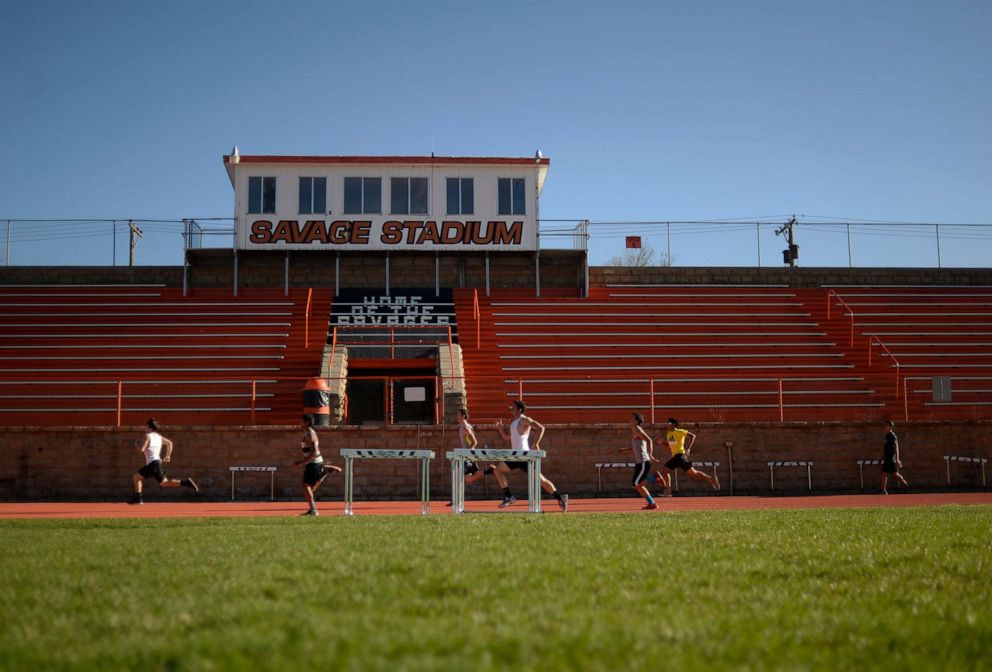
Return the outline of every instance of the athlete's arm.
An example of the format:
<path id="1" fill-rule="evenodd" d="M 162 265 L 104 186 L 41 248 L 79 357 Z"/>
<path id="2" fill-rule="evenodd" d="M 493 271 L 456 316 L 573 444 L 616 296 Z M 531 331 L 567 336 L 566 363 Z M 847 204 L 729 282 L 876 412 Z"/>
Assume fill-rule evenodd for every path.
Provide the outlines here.
<path id="1" fill-rule="evenodd" d="M 526 418 L 530 427 L 536 427 L 538 430 L 538 434 L 533 444 L 533 450 L 540 450 L 540 442 L 544 435 L 545 431 L 545 427 L 540 423 L 530 418 Z"/>

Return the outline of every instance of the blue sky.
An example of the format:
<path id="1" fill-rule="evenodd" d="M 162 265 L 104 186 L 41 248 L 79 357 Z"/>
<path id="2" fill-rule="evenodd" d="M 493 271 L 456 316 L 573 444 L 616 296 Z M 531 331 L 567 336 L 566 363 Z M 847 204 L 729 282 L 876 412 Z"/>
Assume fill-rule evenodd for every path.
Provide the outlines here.
<path id="1" fill-rule="evenodd" d="M 844 231 L 817 227 L 817 222 L 862 220 L 988 224 L 988 228 L 944 229 L 941 242 L 945 265 L 987 265 L 992 253 L 992 2 L 788 1 L 472 2 L 65 2 L 6 0 L 0 30 L 0 246 L 5 242 L 4 219 L 82 218 L 167 219 L 232 215 L 234 197 L 220 158 L 237 144 L 243 154 L 409 154 L 531 156 L 539 147 L 552 163 L 542 200 L 542 218 L 605 221 L 689 221 L 738 218 L 782 221 L 799 215 L 800 265 L 847 265 Z M 114 255 L 109 224 L 76 226 L 76 238 L 56 241 L 57 226 L 17 223 L 10 251 L 11 264 L 111 264 Z M 672 245 L 676 265 L 756 264 L 756 227 L 674 226 Z M 934 239 L 929 229 L 854 229 L 854 265 L 934 265 Z M 659 251 L 667 249 L 666 225 L 596 225 L 590 255 L 595 264 L 622 252 L 623 234 L 640 233 Z M 181 243 L 175 226 L 149 224 L 137 254 L 138 264 L 181 264 Z M 782 241 L 769 227 L 760 233 L 761 263 L 780 266 Z M 116 262 L 126 263 L 124 227 L 117 240 Z"/>

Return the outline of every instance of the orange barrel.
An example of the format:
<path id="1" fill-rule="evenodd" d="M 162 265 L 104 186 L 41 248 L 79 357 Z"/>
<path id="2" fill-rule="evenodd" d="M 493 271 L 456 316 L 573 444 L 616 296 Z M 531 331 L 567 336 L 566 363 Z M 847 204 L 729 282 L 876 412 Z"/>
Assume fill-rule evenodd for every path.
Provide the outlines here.
<path id="1" fill-rule="evenodd" d="M 330 410 L 329 406 L 330 396 L 330 390 L 324 378 L 311 378 L 305 384 L 303 391 L 303 412 L 314 416 L 314 426 L 330 426 Z"/>

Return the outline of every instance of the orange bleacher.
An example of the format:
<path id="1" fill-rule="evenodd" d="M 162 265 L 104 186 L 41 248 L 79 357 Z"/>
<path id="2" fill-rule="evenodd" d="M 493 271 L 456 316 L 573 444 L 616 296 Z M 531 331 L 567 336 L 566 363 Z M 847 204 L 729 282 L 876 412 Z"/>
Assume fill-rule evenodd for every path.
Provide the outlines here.
<path id="1" fill-rule="evenodd" d="M 0 423 L 7 425 L 96 425 L 141 424 L 151 415 L 168 424 L 270 424 L 295 422 L 300 413 L 303 379 L 319 374 L 321 355 L 326 337 L 330 291 L 318 291 L 311 294 L 310 321 L 306 319 L 308 290 L 295 289 L 286 296 L 282 290 L 258 289 L 241 290 L 236 298 L 231 290 L 196 289 L 184 298 L 181 289 L 158 286 L 4 286 L 0 291 Z"/>
<path id="2" fill-rule="evenodd" d="M 521 395 L 537 417 L 550 422 L 624 422 L 634 410 L 661 420 L 672 414 L 685 421 L 874 419 L 892 413 L 892 399 L 872 388 L 857 354 L 842 351 L 805 304 L 812 301 L 821 307 L 824 292 L 783 287 L 734 285 L 730 286 L 619 286 L 592 289 L 586 300 L 574 296 L 537 296 L 517 290 L 494 290 L 489 297 L 480 297 L 480 348 L 474 347 L 471 291 L 456 292 L 469 399 L 475 416 L 504 415 L 507 399 Z"/>
<path id="3" fill-rule="evenodd" d="M 944 286 L 902 286 L 894 287 L 838 286 L 829 288 L 827 301 L 835 324 L 841 324 L 846 332 L 854 334 L 854 349 L 870 354 L 871 368 L 893 381 L 898 377 L 900 384 L 897 394 L 903 407 L 896 416 L 914 419 L 977 419 L 989 417 L 992 406 L 992 287 Z M 935 385 L 934 377 L 944 379 Z"/>

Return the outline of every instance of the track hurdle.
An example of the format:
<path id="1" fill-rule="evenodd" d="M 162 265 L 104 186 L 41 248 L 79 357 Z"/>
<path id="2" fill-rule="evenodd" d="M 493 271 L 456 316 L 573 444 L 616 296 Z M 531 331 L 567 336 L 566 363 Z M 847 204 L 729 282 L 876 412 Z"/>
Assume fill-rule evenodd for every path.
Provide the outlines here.
<path id="1" fill-rule="evenodd" d="M 270 475 L 270 499 L 274 502 L 274 475 L 277 470 L 276 466 L 230 466 L 229 469 L 231 477 L 231 496 L 232 502 L 235 498 L 235 474 L 238 472 L 268 472 Z"/>
<path id="2" fill-rule="evenodd" d="M 419 478 L 421 509 L 421 513 L 426 514 L 430 512 L 429 489 L 429 468 L 430 462 L 435 456 L 434 451 L 426 450 L 367 449 L 343 449 L 339 452 L 344 460 L 345 492 L 344 515 L 353 515 L 353 462 L 357 459 L 417 459 L 421 461 Z"/>
<path id="3" fill-rule="evenodd" d="M 813 465 L 813 461 L 768 461 L 767 465 L 770 471 L 770 478 L 771 490 L 775 491 L 774 478 L 774 469 L 777 467 L 805 467 L 807 471 L 808 490 L 812 491 L 811 476 L 811 468 Z"/>
<path id="4" fill-rule="evenodd" d="M 865 465 L 881 465 L 883 461 L 878 459 L 865 459 L 863 460 L 858 460 L 857 463 L 859 467 L 860 485 L 862 491 L 864 490 L 864 486 L 863 469 Z"/>
<path id="5" fill-rule="evenodd" d="M 541 489 L 540 485 L 541 461 L 547 454 L 542 450 L 521 451 L 502 449 L 456 449 L 445 454 L 451 462 L 452 476 L 452 513 L 463 513 L 465 497 L 464 466 L 467 461 L 499 462 L 512 461 L 523 461 L 528 463 L 528 511 L 532 513 L 541 513 Z"/>
<path id="6" fill-rule="evenodd" d="M 963 456 L 952 456 L 946 455 L 942 458 L 945 460 L 947 485 L 950 485 L 951 481 L 950 474 L 950 466 L 951 462 L 979 464 L 981 470 L 982 486 L 986 487 L 985 465 L 989 462 L 987 458 Z"/>

